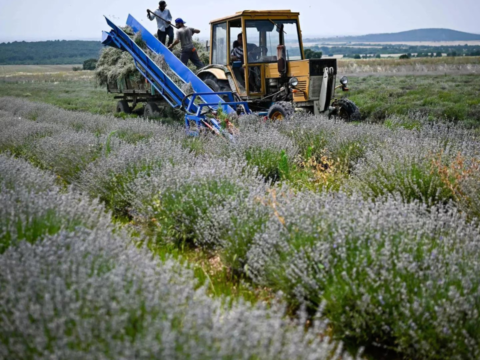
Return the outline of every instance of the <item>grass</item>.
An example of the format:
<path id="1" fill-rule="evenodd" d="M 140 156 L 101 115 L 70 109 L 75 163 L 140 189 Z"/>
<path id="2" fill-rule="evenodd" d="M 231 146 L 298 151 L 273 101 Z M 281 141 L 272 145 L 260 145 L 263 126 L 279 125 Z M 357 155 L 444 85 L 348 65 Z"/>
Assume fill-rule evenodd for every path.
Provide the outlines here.
<path id="1" fill-rule="evenodd" d="M 427 75 L 428 71 L 414 76 L 410 75 L 350 77 L 350 92 L 338 95 L 348 97 L 357 104 L 361 111 L 363 119 L 370 119 L 378 122 L 389 121 L 389 116 L 394 115 L 406 116 L 412 113 L 419 113 L 437 119 L 441 118 L 461 122 L 472 127 L 480 127 L 480 75 Z M 97 114 L 111 114 L 115 112 L 116 100 L 104 88 L 96 86 L 91 72 L 72 72 L 40 73 L 37 68 L 28 73 L 19 73 L 9 69 L 8 77 L 0 75 L 0 96 L 12 96 L 26 98 L 32 101 L 51 104 L 67 110 L 82 111 Z M 374 66 L 379 62 L 378 66 L 400 67 L 401 61 L 390 60 L 361 60 L 354 63 L 360 66 L 364 63 Z M 417 61 L 438 62 L 440 59 L 418 59 Z M 450 61 L 463 63 L 467 60 L 458 58 Z M 18 70 L 27 70 L 20 67 Z"/>
<path id="2" fill-rule="evenodd" d="M 208 281 L 208 292 L 211 296 L 219 298 L 228 298 L 230 304 L 239 299 L 243 299 L 252 303 L 263 302 L 267 302 L 274 297 L 272 290 L 266 287 L 260 287 L 253 284 L 252 281 L 245 276 L 236 274 L 223 262 L 220 255 L 214 252 L 209 253 L 193 246 L 185 245 L 180 247 L 173 245 L 164 244 L 160 246 L 154 244 L 150 244 L 151 251 L 163 260 L 165 260 L 172 257 L 183 264 L 192 268 L 199 287 L 205 285 Z"/>
<path id="3" fill-rule="evenodd" d="M 441 58 L 414 58 L 406 60 L 401 60 L 397 58 L 393 59 L 365 59 L 361 60 L 351 59 L 341 59 L 337 62 L 340 68 L 344 68 L 354 64 L 361 67 L 366 65 L 371 66 L 377 66 L 390 68 L 408 65 L 423 65 L 427 66 L 450 65 L 480 65 L 480 57 L 443 57 Z"/>
<path id="4" fill-rule="evenodd" d="M 480 126 L 480 75 L 443 75 L 441 76 L 399 76 L 379 77 L 375 76 L 361 77 L 351 77 L 349 86 L 351 90 L 343 95 L 357 104 L 361 111 L 363 119 L 368 119 L 379 122 L 387 120 L 392 115 L 406 116 L 413 113 L 421 114 L 434 119 L 444 119 L 462 122 L 469 126 L 476 127 Z"/>
<path id="5" fill-rule="evenodd" d="M 0 97 L 9 96 L 24 98 L 36 102 L 46 103 L 57 106 L 66 110 L 88 112 L 94 114 L 108 115 L 112 114 L 119 118 L 136 118 L 143 114 L 142 106 L 137 106 L 132 114 L 116 113 L 117 100 L 103 87 L 98 86 L 93 77 L 93 71 L 65 71 L 64 66 L 13 66 L 0 66 Z M 165 112 L 165 119 L 154 119 L 164 123 L 178 123 L 178 113 L 169 108 Z M 47 72 L 61 69 L 64 71 Z M 6 71 L 1 68 L 8 68 Z"/>
<path id="6" fill-rule="evenodd" d="M 48 103 L 62 108 L 67 110 L 88 112 L 96 114 L 111 114 L 115 111 L 116 101 L 105 89 L 95 86 L 94 81 L 90 79 L 60 80 L 52 76 L 51 81 L 39 81 L 11 80 L 7 81 L 0 79 L 0 96 L 11 96 L 29 99 L 31 101 Z"/>
<path id="7" fill-rule="evenodd" d="M 77 67 L 82 67 L 82 64 L 78 64 L 76 65 L 0 65 L 0 77 L 16 75 L 20 73 L 25 74 L 34 74 L 57 73 L 68 73 L 73 72 L 72 68 L 76 66 Z"/>

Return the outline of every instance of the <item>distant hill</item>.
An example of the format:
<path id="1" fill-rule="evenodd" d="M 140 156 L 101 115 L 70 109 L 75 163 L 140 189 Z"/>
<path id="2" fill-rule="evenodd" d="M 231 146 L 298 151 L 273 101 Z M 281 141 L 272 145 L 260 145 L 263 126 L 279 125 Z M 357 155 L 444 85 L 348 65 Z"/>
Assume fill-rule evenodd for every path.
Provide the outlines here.
<path id="1" fill-rule="evenodd" d="M 371 34 L 370 35 L 341 37 L 317 39 L 304 39 L 305 42 L 311 41 L 351 42 L 412 42 L 421 41 L 425 42 L 466 41 L 471 41 L 480 40 L 480 34 L 475 34 L 447 29 L 419 29 L 417 30 L 413 30 L 395 33 Z"/>
<path id="2" fill-rule="evenodd" d="M 51 65 L 74 64 L 80 64 L 84 61 L 91 58 L 98 58 L 102 47 L 101 41 L 64 41 L 55 40 L 57 41 L 0 43 L 0 65 Z"/>

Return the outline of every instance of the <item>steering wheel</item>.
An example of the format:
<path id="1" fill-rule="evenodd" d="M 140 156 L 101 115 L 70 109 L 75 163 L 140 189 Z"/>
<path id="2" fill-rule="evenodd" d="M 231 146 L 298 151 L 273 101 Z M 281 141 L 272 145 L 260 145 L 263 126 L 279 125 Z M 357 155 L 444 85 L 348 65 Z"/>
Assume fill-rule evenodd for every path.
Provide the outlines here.
<path id="1" fill-rule="evenodd" d="M 262 49 L 265 57 L 269 49 L 265 46 L 257 46 L 253 49 L 251 49 L 249 53 L 250 53 L 253 60 L 259 60 L 262 56 Z"/>

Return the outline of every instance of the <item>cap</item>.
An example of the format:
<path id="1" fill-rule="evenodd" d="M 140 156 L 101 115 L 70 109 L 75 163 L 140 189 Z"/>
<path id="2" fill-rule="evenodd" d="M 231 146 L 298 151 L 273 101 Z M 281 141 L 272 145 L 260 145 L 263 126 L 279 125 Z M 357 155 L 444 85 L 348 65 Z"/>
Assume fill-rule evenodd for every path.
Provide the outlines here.
<path id="1" fill-rule="evenodd" d="M 159 2 L 159 4 L 160 6 L 165 5 L 166 7 L 166 4 L 167 6 L 166 1 L 163 1 L 163 0 Z"/>
<path id="2" fill-rule="evenodd" d="M 182 20 L 184 19 L 178 18 L 175 20 L 175 23 L 178 23 L 176 24 L 180 23 L 184 24 L 186 23 Z"/>

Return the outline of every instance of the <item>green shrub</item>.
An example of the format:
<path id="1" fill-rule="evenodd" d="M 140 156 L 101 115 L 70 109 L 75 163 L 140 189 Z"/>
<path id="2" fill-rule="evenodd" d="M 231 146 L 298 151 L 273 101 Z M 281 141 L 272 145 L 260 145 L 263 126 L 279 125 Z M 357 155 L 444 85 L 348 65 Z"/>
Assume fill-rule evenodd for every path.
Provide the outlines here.
<path id="1" fill-rule="evenodd" d="M 260 174 L 264 176 L 267 180 L 274 181 L 278 181 L 287 176 L 289 165 L 289 161 L 284 151 L 279 151 L 267 149 L 251 148 L 245 151 L 245 157 L 249 165 L 257 168 Z"/>
<path id="2" fill-rule="evenodd" d="M 83 70 L 94 70 L 96 69 L 96 65 L 98 61 L 99 60 L 92 58 L 94 59 L 89 59 L 84 61 L 83 64 Z"/>

